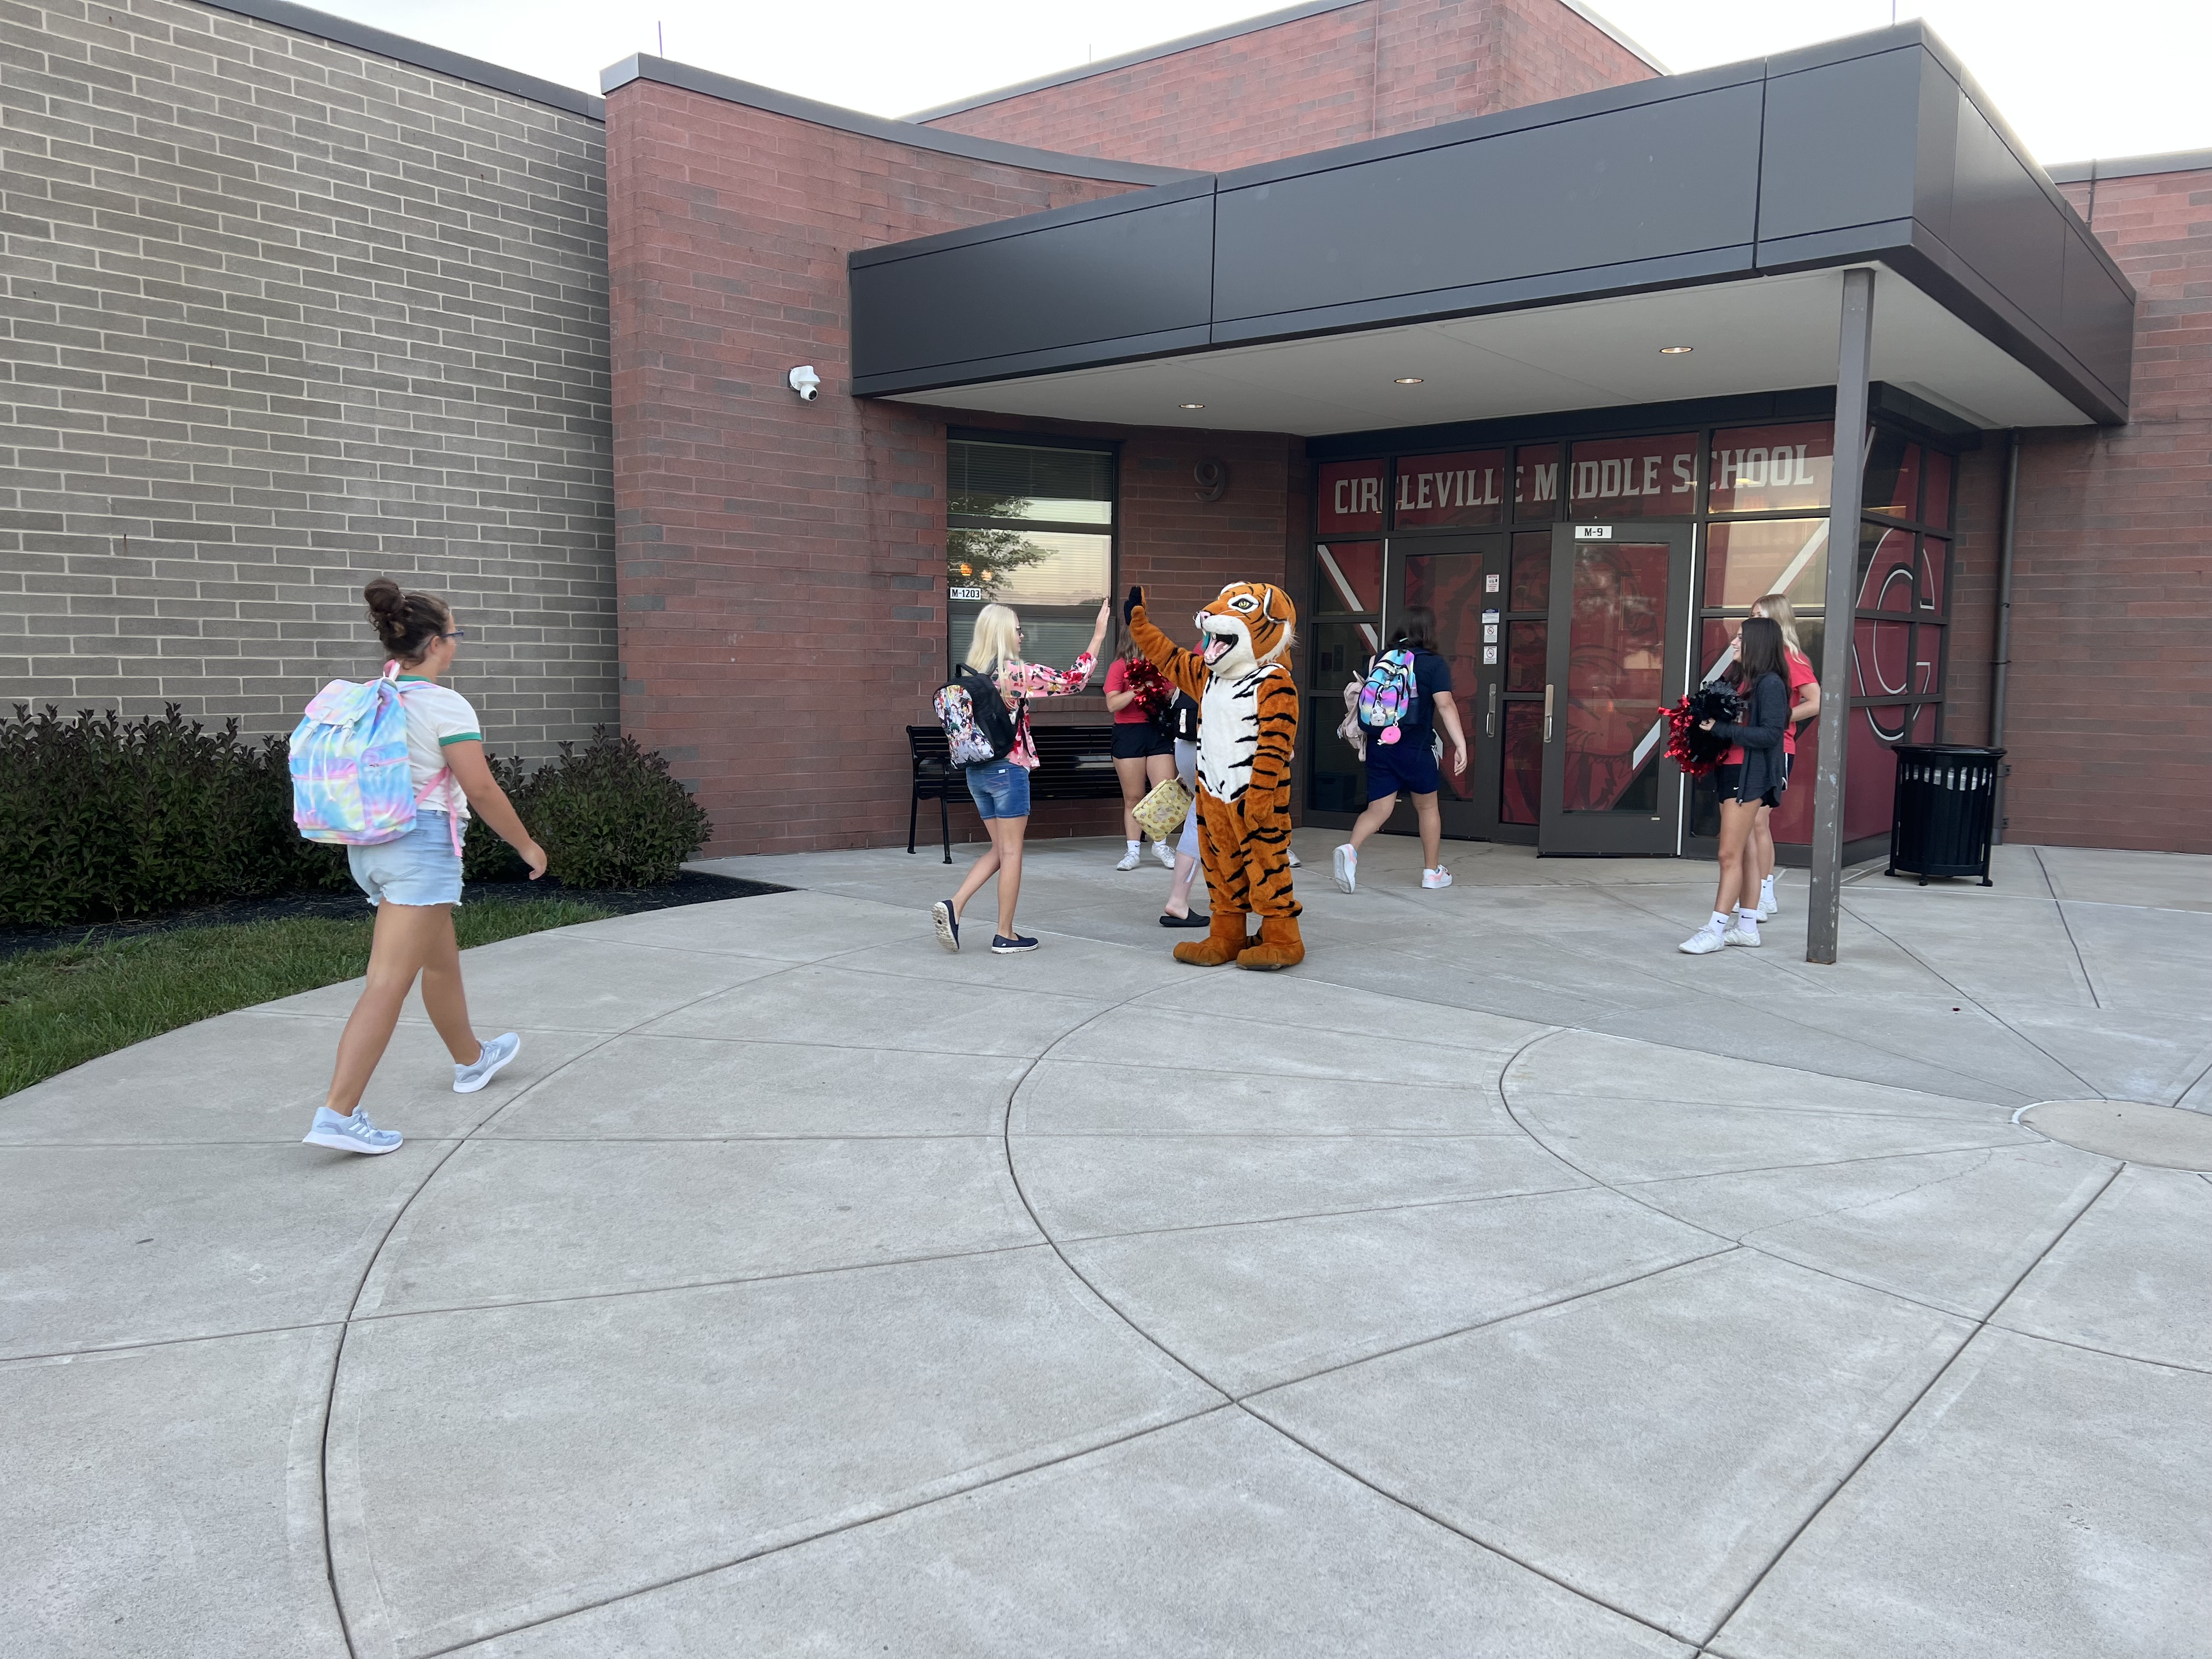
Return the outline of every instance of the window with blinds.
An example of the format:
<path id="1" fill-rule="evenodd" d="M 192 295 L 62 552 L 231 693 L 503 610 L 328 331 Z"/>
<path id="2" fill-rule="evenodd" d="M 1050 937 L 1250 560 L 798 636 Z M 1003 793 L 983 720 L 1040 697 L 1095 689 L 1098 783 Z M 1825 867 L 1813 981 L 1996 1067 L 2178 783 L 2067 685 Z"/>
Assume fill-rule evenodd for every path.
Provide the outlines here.
<path id="1" fill-rule="evenodd" d="M 988 603 L 1006 604 L 1020 612 L 1029 659 L 1064 668 L 1087 645 L 1099 603 L 1112 592 L 1115 513 L 1115 458 L 1110 450 L 957 438 L 948 442 L 948 663 L 956 665 L 967 652 L 975 615 Z"/>

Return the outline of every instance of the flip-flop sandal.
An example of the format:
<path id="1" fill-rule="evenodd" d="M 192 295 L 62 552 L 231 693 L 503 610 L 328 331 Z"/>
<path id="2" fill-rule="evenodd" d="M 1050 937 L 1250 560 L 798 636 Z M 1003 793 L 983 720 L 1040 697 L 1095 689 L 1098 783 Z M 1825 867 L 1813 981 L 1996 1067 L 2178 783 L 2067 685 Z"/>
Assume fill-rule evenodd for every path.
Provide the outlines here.
<path id="1" fill-rule="evenodd" d="M 1194 914 L 1181 917 L 1164 913 L 1158 920 L 1163 927 L 1176 928 L 1210 927 L 1210 917 Z"/>

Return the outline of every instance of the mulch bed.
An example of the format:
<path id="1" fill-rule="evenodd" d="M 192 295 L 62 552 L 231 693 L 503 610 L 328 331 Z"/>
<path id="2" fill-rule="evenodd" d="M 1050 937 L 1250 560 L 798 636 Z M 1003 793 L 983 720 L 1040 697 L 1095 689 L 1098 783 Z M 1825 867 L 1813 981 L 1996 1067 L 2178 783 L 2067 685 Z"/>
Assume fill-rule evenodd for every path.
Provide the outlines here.
<path id="1" fill-rule="evenodd" d="M 307 916 L 363 917 L 371 911 L 358 891 L 313 891 L 279 894 L 264 899 L 233 901 L 134 921 L 43 927 L 0 927 L 0 958 L 53 946 L 141 937 L 173 930 Z M 550 876 L 534 883 L 525 880 L 470 884 L 464 887 L 464 903 L 562 896 L 586 902 L 623 915 L 793 890 L 777 884 L 686 871 L 671 883 L 638 889 L 571 889 Z"/>

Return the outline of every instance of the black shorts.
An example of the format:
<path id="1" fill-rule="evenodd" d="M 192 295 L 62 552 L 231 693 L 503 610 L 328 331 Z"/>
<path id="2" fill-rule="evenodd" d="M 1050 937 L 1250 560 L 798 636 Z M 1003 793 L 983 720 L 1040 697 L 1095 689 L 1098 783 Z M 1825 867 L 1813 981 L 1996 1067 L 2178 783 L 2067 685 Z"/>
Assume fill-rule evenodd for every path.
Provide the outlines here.
<path id="1" fill-rule="evenodd" d="M 1164 733 L 1148 720 L 1144 722 L 1116 722 L 1114 726 L 1111 753 L 1116 760 L 1142 758 L 1156 756 L 1173 757 L 1175 751 L 1173 735 Z"/>
<path id="2" fill-rule="evenodd" d="M 1717 766 L 1714 776 L 1721 800 L 1740 800 L 1743 768 L 1742 763 L 1727 763 Z M 1756 803 L 1772 808 L 1779 805 L 1778 791 L 1771 789 Z"/>

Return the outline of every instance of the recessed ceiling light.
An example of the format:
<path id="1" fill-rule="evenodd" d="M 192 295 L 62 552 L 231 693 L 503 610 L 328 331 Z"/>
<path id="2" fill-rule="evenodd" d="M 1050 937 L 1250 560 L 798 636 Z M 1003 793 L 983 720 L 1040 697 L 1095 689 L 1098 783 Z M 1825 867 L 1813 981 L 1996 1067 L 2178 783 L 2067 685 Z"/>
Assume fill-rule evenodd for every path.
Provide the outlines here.
<path id="1" fill-rule="evenodd" d="M 1202 410 L 1205 406 L 1203 403 L 1194 402 L 1187 402 L 1179 404 L 1178 407 L 1182 410 Z"/>
<path id="2" fill-rule="evenodd" d="M 1661 355 L 1687 355 L 1695 349 L 1691 345 L 1671 345 L 1660 349 Z"/>
<path id="3" fill-rule="evenodd" d="M 1397 377 L 1394 383 L 1402 386 L 1413 386 L 1424 383 L 1422 377 Z"/>

